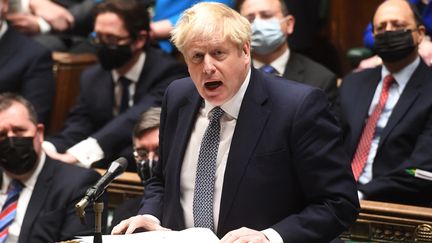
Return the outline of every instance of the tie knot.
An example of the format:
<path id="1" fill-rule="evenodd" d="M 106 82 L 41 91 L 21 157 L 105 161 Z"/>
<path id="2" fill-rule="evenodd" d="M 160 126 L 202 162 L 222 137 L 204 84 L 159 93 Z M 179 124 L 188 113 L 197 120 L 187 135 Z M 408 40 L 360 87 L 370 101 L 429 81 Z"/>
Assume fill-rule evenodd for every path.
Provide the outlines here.
<path id="1" fill-rule="evenodd" d="M 383 82 L 383 87 L 386 87 L 387 88 L 391 86 L 391 85 L 395 80 L 393 76 L 389 74 L 390 75 L 385 76 Z"/>
<path id="2" fill-rule="evenodd" d="M 211 120 L 213 121 L 217 120 L 218 122 L 224 113 L 224 111 L 218 106 L 216 107 L 215 107 L 211 110 L 210 115 L 211 113 Z"/>
<path id="3" fill-rule="evenodd" d="M 16 181 L 15 179 L 11 181 L 9 185 L 8 191 L 13 192 L 11 191 L 16 192 L 20 192 L 23 186 L 21 182 L 17 180 Z"/>
<path id="4" fill-rule="evenodd" d="M 265 65 L 263 66 L 258 70 L 264 71 L 262 72 L 273 74 L 277 74 L 275 75 L 279 74 L 278 72 L 273 66 L 269 65 Z"/>
<path id="5" fill-rule="evenodd" d="M 132 81 L 127 78 L 122 76 L 122 77 L 119 78 L 119 81 L 123 87 L 128 87 L 130 84 L 131 82 Z"/>

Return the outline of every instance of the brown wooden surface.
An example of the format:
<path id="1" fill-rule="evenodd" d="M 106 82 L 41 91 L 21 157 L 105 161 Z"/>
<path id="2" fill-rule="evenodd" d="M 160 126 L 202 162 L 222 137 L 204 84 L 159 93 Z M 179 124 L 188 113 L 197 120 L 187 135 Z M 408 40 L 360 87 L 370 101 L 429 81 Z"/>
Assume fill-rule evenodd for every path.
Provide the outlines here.
<path id="1" fill-rule="evenodd" d="M 48 133 L 53 134 L 59 131 L 62 127 L 70 109 L 74 105 L 79 92 L 79 84 L 81 72 L 90 65 L 94 64 L 97 60 L 96 56 L 91 54 L 76 54 L 55 52 L 53 53 L 54 65 L 54 72 L 56 83 L 56 93 L 50 119 Z"/>
<path id="2" fill-rule="evenodd" d="M 364 200 L 361 203 L 361 210 L 358 219 L 348 232 L 344 233 L 342 238 L 346 240 L 373 242 L 432 242 L 432 209 L 428 208 L 397 204 Z"/>

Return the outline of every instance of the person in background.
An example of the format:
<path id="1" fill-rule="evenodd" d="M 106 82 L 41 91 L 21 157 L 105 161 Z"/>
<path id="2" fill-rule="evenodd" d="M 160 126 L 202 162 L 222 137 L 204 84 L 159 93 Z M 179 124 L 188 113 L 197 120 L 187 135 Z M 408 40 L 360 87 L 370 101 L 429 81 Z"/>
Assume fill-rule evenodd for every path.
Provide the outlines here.
<path id="1" fill-rule="evenodd" d="M 27 34 L 40 43 L 53 51 L 69 51 L 85 43 L 89 34 L 92 30 L 94 19 L 92 10 L 97 4 L 104 0 L 53 0 L 10 0 L 10 10 L 6 17 L 10 24 L 20 31 Z M 80 50 L 83 52 L 91 50 Z"/>
<path id="2" fill-rule="evenodd" d="M 161 108 L 159 107 L 152 107 L 141 115 L 133 130 L 133 137 L 134 157 L 137 167 L 137 172 L 144 187 L 153 174 L 159 159 L 158 151 L 159 145 L 159 132 Z M 112 225 L 117 225 L 120 221 L 136 215 L 140 208 L 141 197 L 135 197 L 137 198 L 128 199 L 114 210 L 114 216 L 112 221 Z"/>
<path id="3" fill-rule="evenodd" d="M 8 11 L 8 0 L 0 0 L 0 93 L 5 92 L 11 92 L 18 93 L 30 101 L 35 107 L 39 122 L 48 125 L 51 110 L 53 103 L 55 92 L 55 83 L 53 73 L 53 63 L 50 51 L 44 47 L 32 40 L 28 37 L 20 33 L 6 21 L 5 17 Z"/>
<path id="4" fill-rule="evenodd" d="M 156 0 L 154 7 L 154 15 L 152 18 L 150 35 L 152 39 L 157 41 L 161 49 L 165 52 L 171 54 L 174 52 L 175 48 L 169 40 L 171 32 L 183 11 L 188 8 L 197 3 L 202 2 L 207 2 L 210 0 Z M 232 7 L 234 6 L 234 0 L 211 0 L 214 2 L 220 2 Z"/>
<path id="5" fill-rule="evenodd" d="M 341 140 L 341 131 L 331 111 L 323 90 L 260 72 L 251 66 L 251 26 L 247 19 L 234 10 L 220 3 L 200 3 L 185 11 L 173 32 L 173 43 L 184 56 L 190 73 L 190 77 L 174 81 L 167 89 L 164 99 L 161 114 L 159 161 L 153 176 L 146 185 L 143 202 L 138 215 L 123 221 L 112 229 L 112 234 L 133 233 L 136 229 L 153 230 L 180 230 L 193 227 L 208 227 L 224 242 L 328 242 L 337 237 L 355 221 L 359 208 L 355 184 Z"/>
<path id="6" fill-rule="evenodd" d="M 1 93 L 0 98 L 0 204 L 2 210 L 0 217 L 1 227 L 0 238 L 1 242 L 16 243 L 37 243 L 56 242 L 71 239 L 77 235 L 91 235 L 94 227 L 94 213 L 90 206 L 86 211 L 87 225 L 82 225 L 79 218 L 75 213 L 74 205 L 84 196 L 87 189 L 95 183 L 101 176 L 94 171 L 70 165 L 48 158 L 42 150 L 42 143 L 44 139 L 44 124 L 38 123 L 35 110 L 29 102 L 21 96 L 10 93 Z"/>
<path id="7" fill-rule="evenodd" d="M 88 167 L 97 161 L 104 159 L 100 167 L 106 167 L 106 161 L 111 161 L 122 155 L 132 161 L 132 146 L 130 135 L 139 115 L 151 107 L 160 105 L 166 87 L 173 80 L 187 75 L 187 70 L 183 64 L 149 45 L 149 20 L 146 5 L 134 0 L 109 0 L 97 6 L 94 30 L 96 34 L 93 41 L 98 49 L 97 54 L 100 63 L 84 71 L 81 79 L 79 96 L 76 105 L 72 108 L 61 132 L 47 139 L 49 142 L 44 143 L 44 147 L 49 156 L 68 163 L 79 163 Z M 135 170 L 134 163 L 129 163 L 129 170 Z"/>
<path id="8" fill-rule="evenodd" d="M 266 72 L 270 72 L 288 79 L 311 85 L 323 89 L 326 93 L 330 101 L 334 101 L 337 95 L 337 79 L 336 75 L 326 68 L 307 57 L 292 51 L 289 47 L 287 39 L 293 33 L 295 22 L 294 16 L 290 14 L 283 0 L 239 0 L 237 3 L 237 8 L 240 13 L 248 19 L 252 26 L 252 56 L 253 66 Z"/>
<path id="9" fill-rule="evenodd" d="M 418 15 L 421 15 L 421 21 L 426 30 L 426 34 L 419 46 L 418 51 L 423 60 L 428 66 L 432 66 L 432 44 L 430 36 L 432 35 L 432 1 L 428 0 L 408 0 L 412 5 L 416 7 L 414 11 L 419 11 Z M 382 64 L 382 59 L 377 55 L 374 56 L 361 61 L 357 70 L 358 71 L 367 68 L 372 68 Z M 374 50 L 374 37 L 373 32 L 372 25 L 373 24 L 369 23 L 364 33 L 363 39 L 365 46 L 373 50 Z"/>
<path id="10" fill-rule="evenodd" d="M 432 202 L 431 182 L 414 177 L 407 173 L 407 169 L 417 169 L 432 170 L 432 151 L 429 146 L 432 142 L 432 101 L 431 97 L 432 89 L 432 83 L 430 79 L 432 71 L 421 59 L 418 52 L 419 45 L 425 37 L 425 27 L 421 24 L 421 20 L 409 3 L 404 0 L 387 0 L 380 5 L 374 13 L 373 22 L 373 30 L 375 41 L 375 48 L 384 64 L 374 68 L 352 73 L 345 77 L 340 88 L 339 107 L 339 114 L 344 134 L 345 145 L 351 160 L 352 167 L 355 177 L 358 182 L 358 194 L 361 199 L 425 206 L 430 206 Z"/>

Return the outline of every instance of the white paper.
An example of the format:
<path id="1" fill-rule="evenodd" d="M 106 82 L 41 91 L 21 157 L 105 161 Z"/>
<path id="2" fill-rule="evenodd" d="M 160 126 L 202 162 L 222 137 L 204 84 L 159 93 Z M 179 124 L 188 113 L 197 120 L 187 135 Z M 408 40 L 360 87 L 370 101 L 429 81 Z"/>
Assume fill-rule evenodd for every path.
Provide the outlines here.
<path id="1" fill-rule="evenodd" d="M 204 242 L 209 243 L 218 243 L 219 241 L 218 237 L 210 230 L 206 228 L 191 228 L 186 230 L 178 231 L 154 231 L 131 234 L 123 235 L 103 235 L 102 238 L 103 243 L 123 243 L 127 242 L 166 243 L 200 243 Z M 93 243 L 93 235 L 88 237 L 78 237 L 82 243 Z"/>

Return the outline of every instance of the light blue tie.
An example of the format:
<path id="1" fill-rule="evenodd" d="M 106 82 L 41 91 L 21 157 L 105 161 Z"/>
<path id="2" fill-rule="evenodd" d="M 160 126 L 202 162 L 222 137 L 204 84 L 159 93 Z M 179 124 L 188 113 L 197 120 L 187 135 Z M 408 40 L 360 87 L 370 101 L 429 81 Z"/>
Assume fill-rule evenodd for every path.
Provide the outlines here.
<path id="1" fill-rule="evenodd" d="M 193 203 L 193 208 L 194 226 L 208 228 L 214 231 L 213 212 L 213 200 L 215 180 L 216 162 L 220 138 L 220 119 L 225 112 L 219 107 L 215 107 L 211 112 L 210 122 L 206 130 L 203 138 L 201 144 L 198 161 L 196 175 Z"/>
<path id="2" fill-rule="evenodd" d="M 258 69 L 266 73 L 274 74 L 275 75 L 279 75 L 279 73 L 273 66 L 269 65 L 265 65 L 260 68 Z"/>

